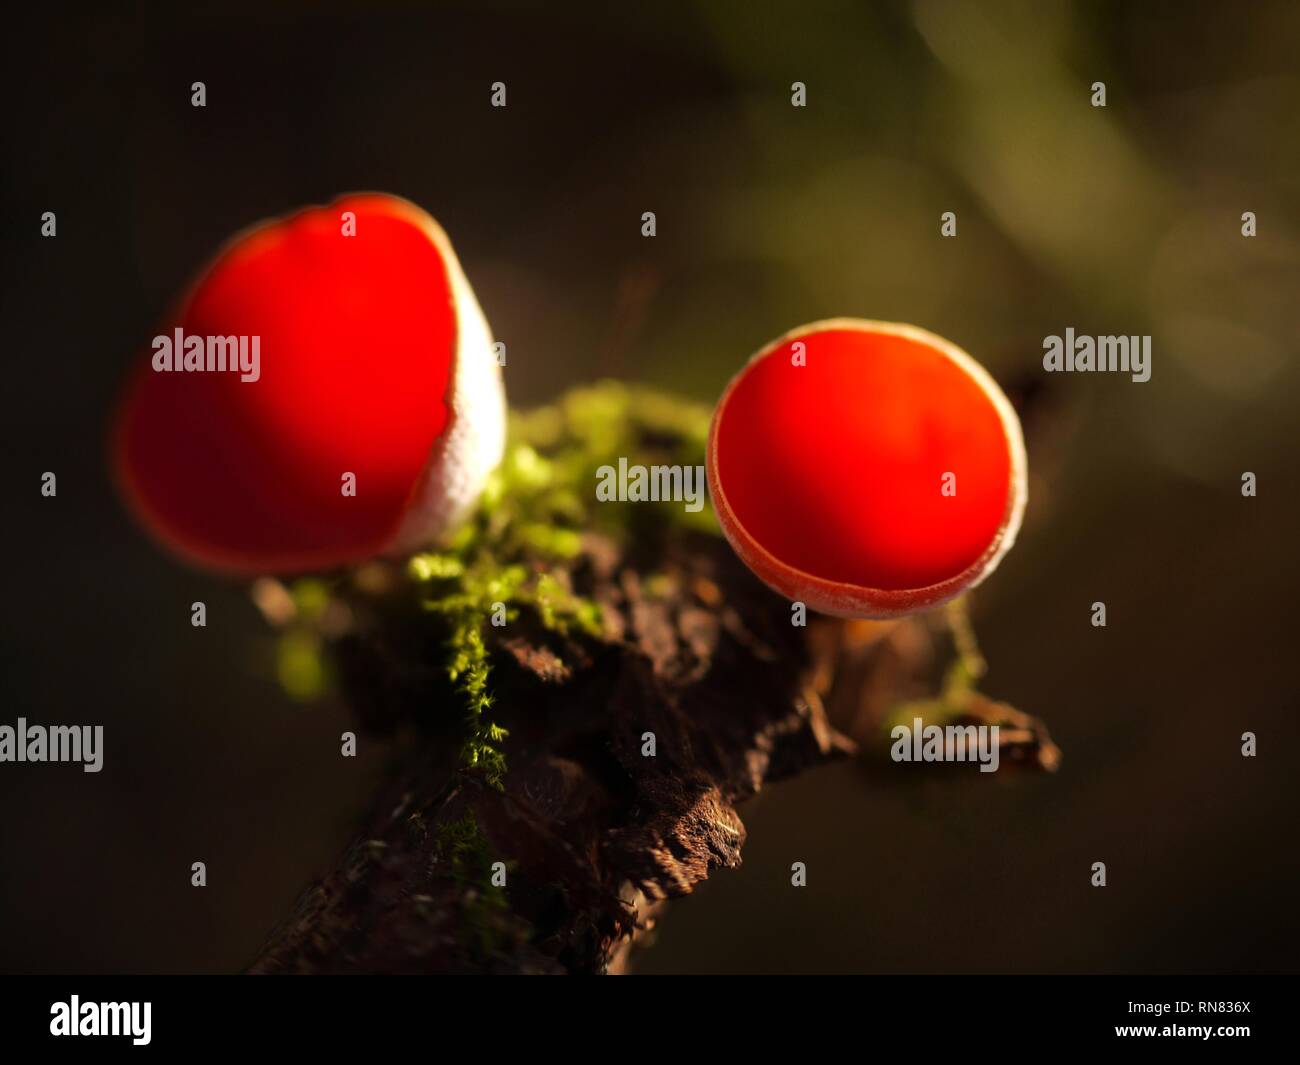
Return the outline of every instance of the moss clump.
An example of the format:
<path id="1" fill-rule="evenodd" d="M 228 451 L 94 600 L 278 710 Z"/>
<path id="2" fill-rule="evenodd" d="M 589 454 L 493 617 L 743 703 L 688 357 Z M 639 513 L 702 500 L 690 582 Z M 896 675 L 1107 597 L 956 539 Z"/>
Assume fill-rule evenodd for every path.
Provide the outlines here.
<path id="1" fill-rule="evenodd" d="M 294 582 L 290 590 L 276 585 L 277 594 L 283 596 L 285 602 L 276 605 L 288 616 L 280 618 L 280 624 L 285 626 L 278 643 L 276 655 L 276 674 L 282 689 L 295 700 L 306 701 L 318 698 L 329 688 L 331 680 L 329 667 L 323 652 L 322 630 L 332 599 L 331 589 L 325 581 L 318 578 L 303 578 Z"/>
<path id="2" fill-rule="evenodd" d="M 465 908 L 466 947 L 475 958 L 491 958 L 495 952 L 499 917 L 508 911 L 505 889 L 492 883 L 492 854 L 473 813 L 467 811 L 462 817 L 439 824 L 436 832 L 434 858 L 439 870 L 466 888 L 469 892 Z"/>
<path id="3" fill-rule="evenodd" d="M 943 609 L 944 626 L 952 639 L 955 655 L 944 671 L 940 690 L 932 698 L 902 701 L 893 706 L 882 722 L 882 736 L 890 736 L 894 728 L 900 725 L 910 726 L 913 719 L 919 717 L 928 724 L 944 725 L 963 719 L 969 714 L 973 698 L 981 698 L 976 685 L 987 670 L 987 664 L 978 646 L 969 614 L 969 600 L 963 596 L 949 602 Z"/>
<path id="4" fill-rule="evenodd" d="M 500 749 L 507 732 L 491 720 L 490 665 L 484 625 L 509 623 L 524 609 L 534 610 L 545 629 L 568 636 L 599 636 L 605 629 L 600 605 L 572 591 L 565 566 L 582 554 L 584 534 L 595 533 L 623 543 L 634 533 L 632 503 L 596 501 L 597 470 L 624 457 L 633 463 L 701 466 L 704 460 L 710 413 L 705 407 L 648 389 L 607 382 L 570 391 L 558 402 L 521 414 L 512 414 L 505 458 L 487 485 L 475 513 L 442 549 L 417 554 L 409 560 L 405 574 L 420 587 L 423 609 L 443 618 L 449 631 L 446 669 L 464 703 L 465 725 L 461 764 L 479 769 L 498 788 L 506 766 Z M 671 503 L 638 508 L 636 533 L 676 523 L 716 533 L 715 519 L 709 507 L 693 514 Z"/>

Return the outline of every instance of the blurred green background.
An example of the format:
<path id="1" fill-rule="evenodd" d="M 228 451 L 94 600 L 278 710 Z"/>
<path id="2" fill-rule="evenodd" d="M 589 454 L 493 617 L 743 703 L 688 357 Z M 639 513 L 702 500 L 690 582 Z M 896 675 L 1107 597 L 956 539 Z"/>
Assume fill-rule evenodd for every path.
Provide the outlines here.
<path id="1" fill-rule="evenodd" d="M 923 3 L 647 5 L 608 15 L 496 4 L 210 5 L 65 17 L 48 7 L 16 17 L 4 42 L 4 458 L 7 489 L 2 719 L 106 725 L 106 770 L 0 765 L 0 967 L 7 971 L 227 971 L 244 965 L 305 883 L 341 849 L 385 763 L 383 745 L 367 742 L 356 762 L 337 757 L 345 707 L 293 704 L 276 687 L 273 639 L 241 587 L 183 569 L 155 551 L 122 511 L 104 470 L 103 435 L 121 377 L 176 294 L 225 237 L 256 220 L 358 188 L 409 196 L 443 222 L 508 358 L 507 391 L 523 407 L 599 375 L 644 380 L 711 401 L 751 351 L 795 325 L 838 314 L 914 322 L 962 344 L 1016 395 L 1034 397 L 1027 424 L 1033 481 L 1022 540 L 975 600 L 991 693 L 1045 719 L 1065 755 L 1058 775 L 883 785 L 848 764 L 778 786 L 741 810 L 750 831 L 744 863 L 671 908 L 639 972 L 1296 970 L 1296 782 L 1297 388 L 1300 382 L 1300 7 L 1298 3 Z M 1079 333 L 1153 335 L 1153 378 L 1043 374 L 1041 339 L 1071 326 Z M 209 888 L 189 888 L 193 860 L 208 863 Z M 208 602 L 208 628 L 190 628 L 189 604 Z M 58 498 L 39 497 L 42 471 L 58 472 Z M 788 886 L 793 860 L 808 863 L 808 888 Z M 44 210 L 58 212 L 58 239 L 38 235 Z M 941 212 L 957 212 L 958 238 L 939 237 Z M 1259 757 L 1240 757 L 1242 731 L 1259 734 Z M 507 82 L 508 108 L 488 107 L 495 80 Z M 1096 860 L 1108 863 L 1109 887 L 1088 886 Z M 1093 601 L 1107 602 L 1108 628 L 1090 627 Z M 192 81 L 207 83 L 208 107 L 190 107 Z M 1257 213 L 1258 237 L 1241 237 L 1241 212 Z M 1258 474 L 1258 498 L 1240 496 L 1245 470 Z M 657 212 L 658 236 L 639 236 L 645 210 Z M 793 81 L 807 83 L 807 107 L 790 106 Z M 1107 107 L 1090 106 L 1092 82 L 1106 82 Z"/>

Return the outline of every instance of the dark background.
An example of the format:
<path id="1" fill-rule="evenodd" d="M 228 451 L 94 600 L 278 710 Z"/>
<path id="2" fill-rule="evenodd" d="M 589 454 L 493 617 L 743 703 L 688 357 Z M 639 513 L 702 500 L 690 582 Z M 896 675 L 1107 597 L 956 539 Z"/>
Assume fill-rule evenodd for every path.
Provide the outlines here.
<path id="1" fill-rule="evenodd" d="M 65 15 L 50 6 L 8 23 L 3 48 L 4 550 L 1 722 L 103 723 L 106 767 L 0 765 L 0 969 L 8 971 L 228 971 L 246 963 L 303 886 L 343 845 L 386 759 L 376 740 L 354 761 L 337 755 L 348 712 L 335 702 L 294 703 L 276 684 L 273 640 L 243 587 L 183 569 L 155 550 L 123 512 L 105 472 L 103 441 L 120 380 L 172 299 L 226 237 L 257 220 L 359 188 L 397 192 L 428 208 L 446 227 L 498 337 L 508 342 L 510 400 L 524 406 L 601 375 L 647 380 L 710 401 L 753 349 L 797 324 L 839 314 L 915 322 L 962 344 L 1004 382 L 1045 386 L 1030 441 L 1034 479 L 1023 538 L 976 600 L 991 693 L 1047 720 L 1065 756 L 1056 776 L 883 782 L 848 764 L 776 787 L 746 808 L 746 862 L 673 907 L 639 971 L 1294 971 L 1297 967 L 1297 386 L 1300 382 L 1300 4 L 930 3 L 649 6 L 610 18 L 499 5 L 266 5 Z M 1041 338 L 1065 330 L 1154 335 L 1152 381 L 1042 374 Z M 938 237 L 943 210 L 958 212 L 958 239 Z M 808 888 L 789 887 L 791 861 L 808 863 Z M 208 628 L 190 627 L 190 602 L 207 601 Z M 508 83 L 508 108 L 488 107 L 494 80 Z M 189 887 L 192 861 L 207 862 L 209 887 Z M 1110 886 L 1090 888 L 1090 864 L 1106 861 Z M 1259 475 L 1259 498 L 1241 498 L 1242 471 Z M 790 107 L 791 81 L 808 83 L 808 107 Z M 1259 214 L 1259 237 L 1239 235 L 1243 210 Z M 1258 733 L 1259 757 L 1240 757 L 1242 731 Z M 39 496 L 43 471 L 58 473 L 58 498 Z M 657 212 L 659 236 L 640 237 L 642 211 Z M 39 236 L 44 210 L 57 212 L 58 238 Z M 1108 628 L 1089 625 L 1094 600 L 1108 603 Z M 1094 80 L 1107 82 L 1108 107 L 1089 106 Z M 194 80 L 207 83 L 207 108 L 189 105 Z"/>

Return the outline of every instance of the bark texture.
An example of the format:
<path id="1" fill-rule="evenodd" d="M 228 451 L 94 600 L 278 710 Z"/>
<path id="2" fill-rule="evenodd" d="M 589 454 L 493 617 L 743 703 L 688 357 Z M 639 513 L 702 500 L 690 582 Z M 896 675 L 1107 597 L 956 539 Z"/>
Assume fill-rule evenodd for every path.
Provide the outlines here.
<path id="1" fill-rule="evenodd" d="M 889 625 L 809 617 L 806 627 L 792 624 L 792 606 L 756 580 L 721 539 L 656 506 L 589 508 L 593 470 L 623 454 L 700 463 L 708 411 L 688 410 L 677 401 L 606 383 L 531 416 L 503 465 L 504 488 L 486 503 L 473 535 L 455 558 L 430 561 L 425 569 L 452 575 L 421 603 L 399 568 L 355 574 L 332 590 L 337 600 L 320 614 L 331 657 L 363 727 L 403 738 L 390 780 L 361 832 L 336 865 L 305 892 L 250 967 L 252 972 L 485 972 L 592 973 L 619 971 L 670 898 L 687 894 L 717 869 L 738 866 L 746 832 L 740 813 L 744 801 L 772 782 L 858 752 L 885 773 L 898 770 L 886 757 L 890 716 L 902 709 L 942 723 L 1002 724 L 1002 765 L 1052 769 L 1059 754 L 1038 721 L 974 692 L 979 660 L 968 631 L 942 612 Z M 470 718 L 469 731 L 505 754 L 506 768 L 466 769 L 463 692 L 448 676 L 446 648 L 468 633 L 480 668 L 474 692 L 492 694 L 487 717 Z M 520 607 L 502 627 L 478 622 L 507 584 Z M 557 624 L 556 605 L 579 603 L 600 624 Z M 621 529 L 590 532 L 622 512 Z M 510 731 L 503 741 L 483 730 L 494 724 Z M 492 578 L 497 557 L 510 580 Z"/>
<path id="2" fill-rule="evenodd" d="M 872 627 L 814 619 L 808 629 L 791 625 L 791 607 L 756 581 L 718 537 L 686 532 L 670 536 L 650 566 L 624 555 L 610 542 L 591 536 L 566 576 L 604 606 L 608 629 L 603 639 L 558 637 L 527 615 L 488 641 L 493 660 L 494 718 L 510 730 L 503 791 L 487 785 L 481 774 L 457 768 L 454 743 L 437 728 L 423 728 L 358 837 L 334 869 L 307 890 L 251 967 L 252 972 L 603 972 L 623 966 L 631 943 L 652 924 L 662 900 L 689 893 L 716 868 L 738 866 L 746 832 L 737 807 L 767 784 L 852 752 L 855 744 L 831 724 L 824 707 L 833 699 L 868 717 L 914 687 L 931 645 L 921 622 L 907 621 L 880 640 Z M 431 637 L 387 611 L 366 618 L 362 606 L 357 627 L 334 649 L 360 713 L 373 729 L 386 730 L 426 718 L 429 703 L 453 698 L 434 669 L 421 669 L 420 644 Z M 505 863 L 506 887 L 491 885 L 492 862 Z M 836 690 L 842 674 L 853 690 Z"/>

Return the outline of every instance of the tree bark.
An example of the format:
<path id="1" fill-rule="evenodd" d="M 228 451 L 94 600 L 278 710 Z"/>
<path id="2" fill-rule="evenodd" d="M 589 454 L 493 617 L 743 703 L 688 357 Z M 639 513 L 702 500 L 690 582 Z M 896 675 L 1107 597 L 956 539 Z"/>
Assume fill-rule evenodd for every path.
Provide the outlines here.
<path id="1" fill-rule="evenodd" d="M 931 645 L 923 621 L 907 620 L 881 634 L 874 625 L 813 618 L 807 628 L 793 625 L 791 606 L 755 580 L 719 537 L 676 529 L 647 557 L 636 558 L 591 534 L 564 577 L 602 604 L 607 623 L 602 639 L 557 637 L 529 614 L 499 631 L 485 625 L 493 667 L 494 719 L 509 729 L 503 790 L 458 765 L 449 735 L 425 728 L 397 766 L 359 836 L 334 868 L 306 891 L 249 969 L 253 972 L 495 972 L 598 973 L 623 969 L 633 944 L 657 917 L 665 900 L 689 893 L 715 869 L 739 866 L 746 831 L 737 807 L 767 784 L 854 752 L 855 744 L 827 718 L 829 700 L 847 709 L 851 721 L 880 716 L 891 701 L 914 693 Z M 358 605 L 359 624 L 333 648 L 354 704 L 371 728 L 388 732 L 451 695 L 421 663 L 420 641 L 408 621 Z"/>
<path id="2" fill-rule="evenodd" d="M 362 727 L 406 740 L 361 832 L 335 866 L 305 892 L 250 967 L 251 972 L 483 972 L 598 973 L 625 969 L 631 950 L 673 897 L 688 894 L 716 869 L 737 867 L 746 835 L 738 808 L 767 784 L 857 752 L 887 775 L 927 769 L 889 762 L 888 714 L 897 709 L 945 723 L 1001 724 L 1001 766 L 1053 769 L 1060 755 L 1039 721 L 974 691 L 981 664 L 961 611 L 933 613 L 888 624 L 797 616 L 789 603 L 759 583 L 723 540 L 660 505 L 572 512 L 573 501 L 590 491 L 590 471 L 620 455 L 701 463 L 708 413 L 671 398 L 609 383 L 574 392 L 518 429 L 524 439 L 504 462 L 507 488 L 477 518 L 477 552 L 451 560 L 463 577 L 417 588 L 400 567 L 373 565 L 338 581 L 319 630 Z M 559 625 L 546 597 L 515 596 L 518 611 L 501 628 L 482 620 L 493 725 L 506 727 L 504 774 L 468 768 L 463 694 L 448 677 L 449 617 L 445 607 L 473 587 L 472 629 L 493 598 L 496 551 L 516 580 L 522 572 L 604 618 L 601 625 Z M 567 514 L 569 548 L 547 556 L 513 542 L 513 529 L 545 543 L 555 514 Z M 482 741 L 482 717 L 468 726 Z"/>

